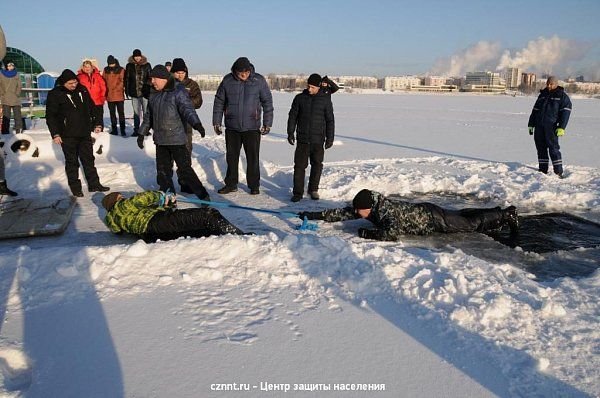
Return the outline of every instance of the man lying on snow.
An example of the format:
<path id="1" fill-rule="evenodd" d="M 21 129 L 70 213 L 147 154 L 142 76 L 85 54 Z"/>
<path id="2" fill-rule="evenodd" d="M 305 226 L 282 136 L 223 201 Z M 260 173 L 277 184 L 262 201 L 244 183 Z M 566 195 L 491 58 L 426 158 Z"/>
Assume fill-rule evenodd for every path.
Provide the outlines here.
<path id="1" fill-rule="evenodd" d="M 139 236 L 146 242 L 154 242 L 159 239 L 165 241 L 187 236 L 194 237 L 228 234 L 245 234 L 223 217 L 217 209 L 204 207 L 200 208 L 176 209 L 176 198 L 174 194 L 168 194 L 158 191 L 145 191 L 126 199 L 120 192 L 113 192 L 105 196 L 102 200 L 102 205 L 108 211 L 105 221 L 110 230 L 115 233 L 125 232 Z"/>
<path id="2" fill-rule="evenodd" d="M 499 207 L 488 209 L 479 208 L 456 210 L 444 209 L 434 204 L 428 203 L 411 203 L 403 201 L 389 199 L 377 192 L 363 188 L 354 198 L 351 207 L 332 209 L 316 212 L 300 212 L 299 216 L 302 220 L 305 216 L 310 220 L 323 220 L 327 222 L 333 222 L 364 218 L 372 222 L 376 227 L 375 229 L 359 228 L 358 233 L 361 238 L 388 241 L 396 241 L 403 235 L 426 235 L 435 232 L 451 233 L 460 232 L 483 232 L 499 229 L 504 225 L 508 225 L 512 233 L 516 233 L 519 227 L 516 208 L 511 206 L 503 210 Z"/>

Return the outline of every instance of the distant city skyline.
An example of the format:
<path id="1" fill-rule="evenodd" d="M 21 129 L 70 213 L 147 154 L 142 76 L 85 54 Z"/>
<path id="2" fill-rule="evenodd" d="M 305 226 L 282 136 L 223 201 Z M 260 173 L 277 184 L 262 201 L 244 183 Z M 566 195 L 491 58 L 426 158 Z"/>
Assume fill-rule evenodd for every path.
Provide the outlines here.
<path id="1" fill-rule="evenodd" d="M 153 65 L 178 57 L 184 57 L 191 74 L 226 74 L 237 56 L 249 57 L 260 74 L 278 73 L 385 76 L 409 74 L 456 75 L 475 70 L 492 70 L 512 66 L 538 73 L 551 72 L 563 77 L 583 74 L 587 79 L 600 80 L 600 30 L 597 26 L 597 17 L 600 13 L 600 2 L 591 0 L 566 2 L 553 0 L 521 2 L 508 0 L 500 2 L 457 1 L 450 3 L 439 1 L 406 2 L 402 1 L 308 1 L 293 5 L 287 2 L 267 1 L 251 3 L 236 0 L 206 3 L 183 0 L 160 2 L 155 0 L 88 3 L 62 0 L 52 1 L 31 0 L 26 3 L 4 2 L 0 7 L 2 14 L 0 21 L 9 45 L 27 52 L 40 62 L 46 70 L 59 71 L 65 68 L 77 69 L 83 57 L 95 57 L 103 67 L 110 53 L 124 65 L 134 48 L 140 48 Z"/>

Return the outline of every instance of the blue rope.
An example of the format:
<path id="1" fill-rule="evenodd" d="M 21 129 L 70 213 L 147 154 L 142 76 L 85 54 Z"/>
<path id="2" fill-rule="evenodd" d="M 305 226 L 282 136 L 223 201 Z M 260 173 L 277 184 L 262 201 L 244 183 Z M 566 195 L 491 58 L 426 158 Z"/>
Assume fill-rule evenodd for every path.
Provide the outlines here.
<path id="1" fill-rule="evenodd" d="M 298 218 L 300 214 L 296 213 L 283 211 L 264 209 L 250 207 L 232 204 L 224 202 L 209 201 L 205 200 L 190 198 L 180 196 L 176 198 L 178 202 L 201 204 L 210 206 L 215 207 L 225 207 L 260 212 L 272 214 L 276 214 L 281 215 L 288 218 Z M 308 230 L 315 231 L 318 229 L 318 225 L 315 223 L 309 223 L 307 217 L 305 216 L 301 225 L 296 229 L 301 230 Z"/>

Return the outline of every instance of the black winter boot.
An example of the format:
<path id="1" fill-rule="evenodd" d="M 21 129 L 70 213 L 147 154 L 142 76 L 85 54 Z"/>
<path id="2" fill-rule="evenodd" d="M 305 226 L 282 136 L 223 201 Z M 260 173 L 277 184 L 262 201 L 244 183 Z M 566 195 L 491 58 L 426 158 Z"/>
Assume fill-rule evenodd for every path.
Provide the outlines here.
<path id="1" fill-rule="evenodd" d="M 0 184 L 0 195 L 17 196 L 18 196 L 18 194 L 7 187 L 7 185 L 6 181 L 1 181 Z"/>
<path id="2" fill-rule="evenodd" d="M 110 187 L 108 187 L 104 186 L 99 183 L 98 183 L 96 184 L 95 184 L 88 186 L 88 191 L 91 192 L 106 192 L 110 190 Z"/>
<path id="3" fill-rule="evenodd" d="M 116 125 L 112 125 L 111 128 L 110 134 L 112 135 L 116 135 L 118 134 L 117 127 Z"/>
<path id="4" fill-rule="evenodd" d="M 126 125 L 125 123 L 121 123 L 120 125 L 121 131 L 121 136 L 125 137 L 126 135 Z"/>

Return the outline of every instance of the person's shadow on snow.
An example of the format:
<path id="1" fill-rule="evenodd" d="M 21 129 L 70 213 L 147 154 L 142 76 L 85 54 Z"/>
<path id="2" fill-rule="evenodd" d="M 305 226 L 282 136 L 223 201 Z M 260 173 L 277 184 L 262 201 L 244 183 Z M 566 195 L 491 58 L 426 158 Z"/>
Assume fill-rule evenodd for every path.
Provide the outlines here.
<path id="1" fill-rule="evenodd" d="M 27 397 L 124 397 L 123 375 L 117 352 L 103 308 L 95 288 L 91 270 L 93 259 L 79 246 L 66 246 L 54 245 L 58 237 L 30 238 L 31 239 L 46 239 L 47 243 L 40 247 L 31 249 L 25 242 L 17 248 L 12 245 L 4 246 L 0 251 L 0 341 L 12 341 L 10 352 L 25 353 L 27 360 L 19 363 L 15 355 L 1 355 L 0 362 L 4 376 L 4 388 L 8 391 L 21 391 Z M 39 196 L 52 201 L 54 196 L 65 197 L 64 187 L 54 183 Z M 73 228 L 79 213 L 75 210 L 69 228 Z M 18 170 L 16 176 L 23 172 L 23 178 L 29 175 L 26 170 Z M 19 331 L 19 321 L 22 317 L 22 338 Z M 13 304 L 20 301 L 20 309 Z M 28 192 L 22 191 L 25 198 Z M 22 346 L 18 343 L 22 339 Z"/>

